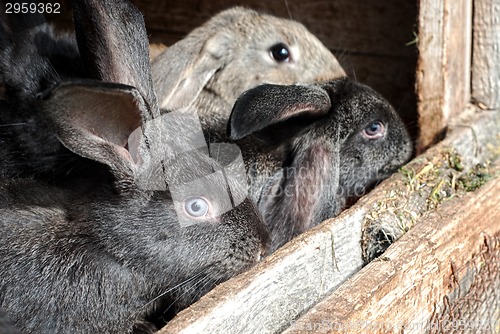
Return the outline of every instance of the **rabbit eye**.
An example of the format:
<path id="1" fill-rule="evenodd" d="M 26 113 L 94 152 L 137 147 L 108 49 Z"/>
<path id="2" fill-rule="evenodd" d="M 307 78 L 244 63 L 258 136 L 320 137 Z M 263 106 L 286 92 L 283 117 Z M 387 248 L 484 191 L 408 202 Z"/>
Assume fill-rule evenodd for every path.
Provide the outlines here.
<path id="1" fill-rule="evenodd" d="M 282 62 L 286 62 L 290 61 L 290 52 L 287 45 L 286 45 L 282 43 L 278 43 L 270 48 L 270 54 L 273 59 L 280 63 Z"/>
<path id="2" fill-rule="evenodd" d="M 376 139 L 380 138 L 384 135 L 385 131 L 385 127 L 383 123 L 380 121 L 375 121 L 370 124 L 363 130 L 363 134 L 366 138 L 371 139 Z"/>
<path id="3" fill-rule="evenodd" d="M 187 199 L 184 204 L 184 208 L 186 212 L 189 216 L 195 217 L 197 218 L 205 216 L 207 213 L 209 208 L 209 204 L 207 200 L 205 198 L 201 197 L 193 197 Z"/>

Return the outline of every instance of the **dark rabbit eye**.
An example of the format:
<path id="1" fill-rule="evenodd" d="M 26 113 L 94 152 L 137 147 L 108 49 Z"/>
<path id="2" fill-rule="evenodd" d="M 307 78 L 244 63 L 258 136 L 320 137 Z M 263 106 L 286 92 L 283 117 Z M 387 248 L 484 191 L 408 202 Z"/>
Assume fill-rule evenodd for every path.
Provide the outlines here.
<path id="1" fill-rule="evenodd" d="M 282 43 L 278 43 L 270 48 L 270 53 L 273 59 L 280 63 L 282 62 L 286 62 L 290 61 L 290 52 L 287 45 L 286 45 Z"/>
<path id="2" fill-rule="evenodd" d="M 385 127 L 383 123 L 380 121 L 375 121 L 370 124 L 363 130 L 363 134 L 366 138 L 371 139 L 375 139 L 380 138 L 384 135 L 385 131 Z"/>
<path id="3" fill-rule="evenodd" d="M 201 197 L 191 197 L 186 200 L 184 204 L 184 208 L 186 212 L 189 216 L 195 217 L 197 218 L 205 216 L 207 213 L 209 208 L 209 204 L 207 200 L 205 198 Z"/>

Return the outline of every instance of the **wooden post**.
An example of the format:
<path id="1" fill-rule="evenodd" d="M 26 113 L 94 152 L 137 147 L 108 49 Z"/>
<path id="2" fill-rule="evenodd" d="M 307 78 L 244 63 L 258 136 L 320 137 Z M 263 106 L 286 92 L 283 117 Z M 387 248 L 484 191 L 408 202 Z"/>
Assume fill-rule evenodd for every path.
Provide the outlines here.
<path id="1" fill-rule="evenodd" d="M 472 81 L 472 97 L 479 103 L 489 109 L 496 109 L 500 108 L 500 3 L 496 0 L 475 0 L 474 5 L 474 23 L 473 50 Z"/>
<path id="2" fill-rule="evenodd" d="M 418 27 L 418 40 L 419 58 L 417 72 L 417 95 L 420 133 L 417 145 L 417 152 L 422 152 L 441 138 L 449 123 L 449 120 L 463 110 L 466 104 L 470 99 L 470 83 L 472 0 L 421 0 Z"/>

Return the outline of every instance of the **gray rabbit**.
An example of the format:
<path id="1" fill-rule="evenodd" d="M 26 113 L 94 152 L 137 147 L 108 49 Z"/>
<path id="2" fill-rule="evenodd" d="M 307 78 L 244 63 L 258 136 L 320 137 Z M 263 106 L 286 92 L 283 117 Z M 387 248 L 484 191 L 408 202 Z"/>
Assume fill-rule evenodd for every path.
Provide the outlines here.
<path id="1" fill-rule="evenodd" d="M 103 59 L 101 65 L 76 63 L 76 67 L 86 67 L 88 77 L 100 80 L 62 80 L 39 95 L 36 112 L 57 140 L 74 155 L 95 163 L 95 171 L 107 176 L 106 183 L 88 179 L 71 179 L 72 186 L 55 185 L 33 177 L 0 179 L 0 307 L 23 333 L 114 333 L 151 332 L 162 323 L 163 312 L 172 305 L 174 312 L 190 304 L 214 286 L 251 266 L 265 254 L 269 241 L 267 231 L 253 203 L 247 198 L 230 210 L 220 211 L 219 193 L 238 186 L 227 173 L 227 184 L 218 184 L 220 189 L 199 193 L 187 183 L 185 191 L 174 194 L 166 189 L 148 188 L 148 176 L 155 175 L 158 159 L 152 155 L 168 145 L 155 139 L 164 137 L 162 123 L 157 122 L 160 112 L 152 89 L 147 47 L 147 37 L 142 16 L 135 7 L 126 1 L 87 0 L 73 2 L 75 14 L 83 29 L 96 29 L 90 39 L 79 37 L 79 44 L 92 51 L 111 45 L 118 51 Z M 180 167 L 197 166 L 196 175 L 208 175 L 224 167 L 205 153 L 193 150 L 183 155 Z M 171 177 L 186 176 L 184 169 L 172 169 L 170 164 L 164 164 Z M 139 140 L 131 140 L 131 135 L 139 129 Z M 34 38 L 48 36 L 42 31 Z M 39 88 L 22 89 L 28 93 Z M 34 65 L 33 71 L 41 70 Z"/>
<path id="2" fill-rule="evenodd" d="M 246 90 L 263 83 L 286 84 L 315 82 L 333 79 L 346 75 L 337 60 L 325 46 L 301 24 L 295 21 L 275 17 L 240 7 L 236 7 L 221 12 L 213 17 L 208 22 L 192 31 L 188 36 L 169 47 L 152 62 L 152 68 L 154 87 L 159 99 L 160 107 L 171 110 L 189 106 L 193 106 L 198 110 L 203 128 L 212 139 L 224 133 L 231 109 L 237 97 Z"/>
<path id="3" fill-rule="evenodd" d="M 232 111 L 228 124 L 228 137 L 236 141 L 241 148 L 244 156 L 252 197 L 257 204 L 271 232 L 273 251 L 300 233 L 328 218 L 337 215 L 351 200 L 361 196 L 375 184 L 388 176 L 407 161 L 412 153 L 412 144 L 405 126 L 389 103 L 371 88 L 346 78 L 340 78 L 325 83 L 306 85 L 262 85 L 245 92 L 237 101 Z"/>

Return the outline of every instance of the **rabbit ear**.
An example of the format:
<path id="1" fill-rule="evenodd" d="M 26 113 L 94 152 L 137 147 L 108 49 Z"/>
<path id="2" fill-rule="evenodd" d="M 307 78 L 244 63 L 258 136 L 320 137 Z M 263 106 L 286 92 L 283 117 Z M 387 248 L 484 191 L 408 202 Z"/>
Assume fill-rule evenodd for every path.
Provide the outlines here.
<path id="1" fill-rule="evenodd" d="M 153 80 L 156 92 L 160 98 L 159 104 L 161 109 L 175 110 L 190 106 L 200 93 L 207 83 L 214 75 L 218 71 L 224 68 L 229 61 L 228 57 L 231 53 L 220 45 L 228 45 L 231 37 L 223 33 L 218 33 L 204 41 L 198 36 L 190 36 L 174 44 L 161 54 L 153 61 L 152 66 Z"/>
<path id="2" fill-rule="evenodd" d="M 131 133 L 141 125 L 142 120 L 141 115 L 146 113 L 147 105 L 139 92 L 132 87 L 124 85 L 99 82 L 88 80 L 62 83 L 49 92 L 45 93 L 40 102 L 40 106 L 43 113 L 54 126 L 60 141 L 70 150 L 79 155 L 108 165 L 117 179 L 121 180 L 133 177 L 136 167 L 128 149 L 128 139 Z"/>
<path id="3" fill-rule="evenodd" d="M 151 70 L 149 60 L 149 53 L 148 38 L 143 17 L 137 8 L 126 0 L 72 0 L 74 14 L 75 32 L 80 52 L 85 66 L 91 78 L 103 81 L 118 83 L 136 87 L 150 106 L 153 112 L 157 112 L 157 101 L 153 89 Z"/>
<path id="4" fill-rule="evenodd" d="M 244 93 L 239 97 L 234 106 L 228 122 L 227 134 L 230 139 L 237 140 L 252 134 L 264 140 L 268 137 L 275 137 L 281 130 L 285 130 L 288 138 L 296 131 L 313 121 L 327 114 L 331 107 L 331 101 L 327 92 L 319 86 L 315 85 L 275 85 L 265 84 L 249 90 Z M 299 122 L 291 122 L 295 119 Z"/>
<path id="5" fill-rule="evenodd" d="M 340 166 L 339 155 L 339 144 L 338 140 L 317 140 L 304 143 L 294 156 L 290 166 L 281 169 L 268 179 L 264 185 L 258 202 L 258 206 L 266 221 L 273 237 L 271 248 L 272 252 L 297 235 L 307 230 L 325 219 L 338 213 L 341 207 L 337 194 L 339 187 L 339 170 Z"/>

